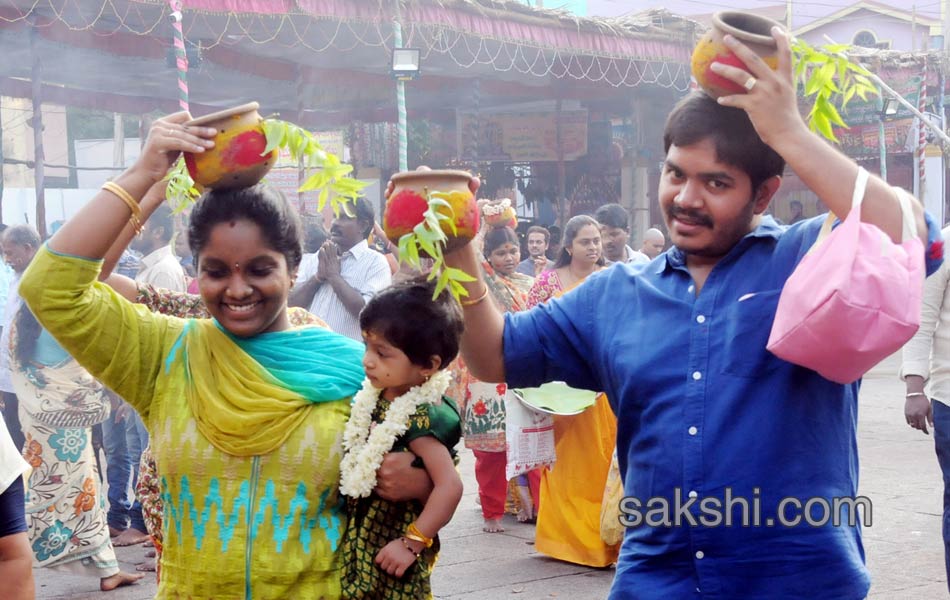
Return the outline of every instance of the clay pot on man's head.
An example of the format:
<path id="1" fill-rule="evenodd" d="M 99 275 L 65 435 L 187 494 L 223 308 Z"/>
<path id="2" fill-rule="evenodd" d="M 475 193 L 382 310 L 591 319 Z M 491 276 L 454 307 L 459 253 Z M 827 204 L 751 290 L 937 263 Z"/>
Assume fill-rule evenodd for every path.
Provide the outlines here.
<path id="1" fill-rule="evenodd" d="M 714 61 L 749 71 L 747 67 L 725 44 L 723 39 L 726 34 L 730 34 L 760 56 L 773 70 L 778 68 L 777 45 L 771 33 L 772 28 L 781 25 L 775 21 L 758 15 L 737 11 L 724 11 L 714 14 L 711 28 L 699 41 L 693 52 L 691 63 L 692 74 L 700 86 L 711 96 L 715 98 L 727 95 L 745 93 L 746 89 L 740 85 L 712 71 L 710 67 Z"/>

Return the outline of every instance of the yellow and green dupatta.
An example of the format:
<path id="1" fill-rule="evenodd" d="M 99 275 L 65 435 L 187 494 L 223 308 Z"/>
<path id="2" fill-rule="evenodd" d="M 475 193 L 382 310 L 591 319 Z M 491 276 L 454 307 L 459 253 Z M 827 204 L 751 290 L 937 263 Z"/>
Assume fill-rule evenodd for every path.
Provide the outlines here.
<path id="1" fill-rule="evenodd" d="M 320 327 L 307 327 L 262 334 L 249 338 L 239 338 L 226 331 L 214 319 L 194 319 L 189 322 L 167 358 L 166 371 L 180 355 L 185 365 L 187 399 L 200 432 L 219 450 L 235 456 L 252 456 L 266 454 L 281 446 L 298 426 L 305 421 L 315 404 L 348 398 L 360 389 L 364 375 L 362 366 L 363 344 Z"/>

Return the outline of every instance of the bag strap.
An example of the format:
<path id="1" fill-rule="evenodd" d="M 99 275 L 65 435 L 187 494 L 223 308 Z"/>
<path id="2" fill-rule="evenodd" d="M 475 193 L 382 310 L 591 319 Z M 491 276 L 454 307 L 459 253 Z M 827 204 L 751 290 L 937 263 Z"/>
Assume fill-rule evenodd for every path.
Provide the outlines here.
<path id="1" fill-rule="evenodd" d="M 918 233 L 912 207 L 910 194 L 901 188 L 893 187 L 893 190 L 900 204 L 902 215 L 903 226 L 901 243 L 918 238 Z"/>
<path id="2" fill-rule="evenodd" d="M 855 182 L 852 199 L 851 211 L 859 210 L 865 194 L 867 183 L 869 179 L 869 173 L 863 167 L 859 167 Z M 820 246 L 830 234 L 837 217 L 834 213 L 829 211 L 828 215 L 823 223 L 816 240 L 808 252 L 810 253 Z"/>
<path id="3" fill-rule="evenodd" d="M 854 210 L 862 204 L 865 194 L 867 183 L 869 178 L 869 174 L 865 168 L 859 167 L 855 183 L 852 200 L 851 210 Z"/>

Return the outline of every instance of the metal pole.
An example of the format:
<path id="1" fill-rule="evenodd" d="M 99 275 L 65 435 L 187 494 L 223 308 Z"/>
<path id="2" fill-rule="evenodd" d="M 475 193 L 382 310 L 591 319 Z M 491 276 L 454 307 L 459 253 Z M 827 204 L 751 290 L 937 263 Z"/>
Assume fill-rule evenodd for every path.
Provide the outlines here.
<path id="1" fill-rule="evenodd" d="M 172 11 L 173 27 L 174 34 L 173 41 L 175 52 L 178 77 L 179 101 L 180 108 L 185 111 L 189 111 L 189 93 L 187 81 L 188 63 L 187 55 L 181 22 L 183 5 L 182 0 L 169 0 L 169 5 Z"/>
<path id="2" fill-rule="evenodd" d="M 556 102 L 556 135 L 557 157 L 558 185 L 558 222 L 562 230 L 563 236 L 563 229 L 568 219 L 566 218 L 566 171 L 564 159 L 562 137 L 562 102 L 559 98 Z"/>
<path id="3" fill-rule="evenodd" d="M 3 167 L 4 163 L 3 146 L 3 140 L 2 105 L 2 95 L 0 95 L 0 222 L 2 222 L 2 215 L 4 183 Z"/>
<path id="4" fill-rule="evenodd" d="M 935 133 L 944 144 L 950 145 L 950 137 L 938 126 L 931 123 L 921 111 L 881 80 L 878 76 L 873 73 L 869 73 L 869 78 L 882 89 L 894 98 L 903 106 L 913 113 L 920 121 Z"/>
<path id="5" fill-rule="evenodd" d="M 918 130 L 918 178 L 919 184 L 917 197 L 923 202 L 925 198 L 926 182 L 926 134 L 923 127 L 919 125 Z M 918 100 L 919 107 L 922 113 L 927 103 L 926 97 L 927 88 L 925 71 L 921 78 L 920 89 Z M 925 120 L 921 118 L 921 123 Z"/>
<path id="6" fill-rule="evenodd" d="M 398 128 L 399 171 L 408 171 L 408 150 L 407 127 L 407 114 L 405 92 L 405 82 L 398 79 L 396 84 L 397 98 Z M 403 43 L 400 19 L 400 0 L 395 0 L 396 14 L 393 22 L 394 32 L 394 49 L 401 48 Z"/>
<path id="7" fill-rule="evenodd" d="M 46 238 L 45 193 L 44 170 L 44 160 L 42 110 L 42 78 L 40 52 L 38 46 L 38 32 L 35 21 L 31 21 L 30 46 L 32 62 L 31 75 L 31 88 L 33 116 L 32 123 L 34 138 L 34 174 L 36 205 L 36 227 L 42 240 Z"/>
<path id="8" fill-rule="evenodd" d="M 786 29 L 789 34 L 793 33 L 792 32 L 793 19 L 792 16 L 792 0 L 786 0 Z"/>
<path id="9" fill-rule="evenodd" d="M 882 180 L 887 181 L 887 154 L 885 134 L 885 119 L 883 114 L 884 108 L 883 95 L 879 92 L 877 104 L 880 117 L 879 122 L 879 149 L 880 171 L 880 176 Z"/>
<path id="10" fill-rule="evenodd" d="M 305 85 L 302 66 L 298 64 L 296 67 L 296 106 L 297 112 L 296 118 L 298 126 L 303 126 L 303 120 L 305 104 Z M 303 186 L 307 178 L 306 165 L 302 156 L 298 161 L 298 188 Z M 304 193 L 297 191 L 298 207 L 299 214 L 305 214 Z"/>
<path id="11" fill-rule="evenodd" d="M 113 153 L 113 166 L 118 167 L 123 167 L 125 158 L 124 147 L 124 132 L 123 119 L 121 113 L 114 113 L 113 144 L 114 144 Z"/>
<path id="12" fill-rule="evenodd" d="M 917 17 L 916 4 L 912 5 L 912 10 L 911 31 L 912 35 L 911 46 L 911 51 L 916 53 L 917 47 Z"/>

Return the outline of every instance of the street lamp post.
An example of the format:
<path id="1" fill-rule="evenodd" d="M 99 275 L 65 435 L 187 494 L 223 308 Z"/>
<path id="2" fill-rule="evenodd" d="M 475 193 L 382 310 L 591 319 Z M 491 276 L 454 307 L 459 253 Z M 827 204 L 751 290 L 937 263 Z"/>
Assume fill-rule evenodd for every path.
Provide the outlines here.
<path id="1" fill-rule="evenodd" d="M 417 49 L 403 48 L 400 7 L 400 0 L 395 0 L 395 16 L 393 21 L 394 33 L 394 42 L 391 67 L 393 75 L 397 80 L 396 84 L 397 98 L 399 171 L 408 171 L 408 150 L 407 113 L 405 93 L 405 82 L 416 77 L 419 72 L 420 51 Z"/>

